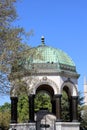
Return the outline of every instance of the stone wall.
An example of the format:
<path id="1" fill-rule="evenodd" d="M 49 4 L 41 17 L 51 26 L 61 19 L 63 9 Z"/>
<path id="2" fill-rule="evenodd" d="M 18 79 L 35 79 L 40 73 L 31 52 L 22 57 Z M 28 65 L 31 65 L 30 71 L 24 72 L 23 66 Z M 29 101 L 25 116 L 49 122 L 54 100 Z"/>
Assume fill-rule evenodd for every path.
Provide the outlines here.
<path id="1" fill-rule="evenodd" d="M 10 129 L 8 130 L 36 130 L 36 123 L 17 123 L 13 124 L 10 124 Z"/>
<path id="2" fill-rule="evenodd" d="M 80 123 L 78 122 L 55 122 L 55 126 L 54 130 L 80 130 Z M 19 124 L 15 123 L 17 124 L 10 124 L 10 129 L 8 130 L 36 130 L 36 123 L 17 123 Z M 49 129 L 49 128 L 48 127 L 48 129 Z M 53 130 L 53 129 L 52 128 L 52 130 Z"/>
<path id="3" fill-rule="evenodd" d="M 56 125 L 56 130 L 80 130 L 80 123 L 76 122 L 56 122 L 56 123 L 55 127 Z"/>

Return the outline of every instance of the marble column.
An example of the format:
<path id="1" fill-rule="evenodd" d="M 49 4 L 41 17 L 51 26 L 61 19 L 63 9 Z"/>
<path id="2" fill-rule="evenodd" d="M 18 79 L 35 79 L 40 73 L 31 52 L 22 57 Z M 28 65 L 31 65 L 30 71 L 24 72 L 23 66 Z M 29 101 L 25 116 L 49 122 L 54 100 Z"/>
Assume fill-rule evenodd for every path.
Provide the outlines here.
<path id="1" fill-rule="evenodd" d="M 70 122 L 72 122 L 72 98 L 70 96 L 69 101 L 69 112 L 70 118 Z"/>
<path id="2" fill-rule="evenodd" d="M 53 97 L 55 97 L 56 107 L 56 116 L 57 120 L 55 121 L 61 122 L 61 96 L 63 95 L 60 94 L 58 94 Z"/>
<path id="3" fill-rule="evenodd" d="M 11 123 L 17 123 L 17 107 L 18 97 L 10 97 L 11 101 Z"/>
<path id="4" fill-rule="evenodd" d="M 78 109 L 77 111 L 78 103 L 78 96 L 72 96 L 72 122 L 77 122 L 78 120 Z"/>
<path id="5" fill-rule="evenodd" d="M 52 107 L 52 112 L 55 116 L 56 114 L 56 103 L 54 97 L 51 101 Z"/>
<path id="6" fill-rule="evenodd" d="M 29 97 L 29 122 L 34 122 L 34 99 L 35 95 L 34 94 L 30 94 Z"/>

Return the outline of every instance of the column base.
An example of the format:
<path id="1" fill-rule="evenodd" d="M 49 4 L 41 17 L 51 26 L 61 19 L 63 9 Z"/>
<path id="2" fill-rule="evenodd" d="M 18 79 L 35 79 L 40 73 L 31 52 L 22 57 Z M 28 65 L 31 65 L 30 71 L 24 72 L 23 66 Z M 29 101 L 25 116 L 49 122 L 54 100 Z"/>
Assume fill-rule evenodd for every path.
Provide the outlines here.
<path id="1" fill-rule="evenodd" d="M 14 120 L 11 120 L 10 123 L 13 123 L 11 124 L 16 123 L 18 122 Z"/>
<path id="2" fill-rule="evenodd" d="M 62 119 L 56 119 L 56 122 L 62 122 Z"/>
<path id="3" fill-rule="evenodd" d="M 16 130 L 31 130 L 29 129 L 34 130 L 36 130 L 36 123 L 13 123 L 15 124 L 10 124 L 10 129 L 13 130 L 11 129 Z"/>
<path id="4" fill-rule="evenodd" d="M 75 122 L 57 122 L 55 123 L 56 129 L 57 130 L 80 130 L 80 123 L 78 122 L 79 123 Z"/>
<path id="5" fill-rule="evenodd" d="M 28 123 L 35 123 L 37 121 L 29 120 Z"/>
<path id="6" fill-rule="evenodd" d="M 78 122 L 78 120 L 72 120 L 72 122 Z"/>

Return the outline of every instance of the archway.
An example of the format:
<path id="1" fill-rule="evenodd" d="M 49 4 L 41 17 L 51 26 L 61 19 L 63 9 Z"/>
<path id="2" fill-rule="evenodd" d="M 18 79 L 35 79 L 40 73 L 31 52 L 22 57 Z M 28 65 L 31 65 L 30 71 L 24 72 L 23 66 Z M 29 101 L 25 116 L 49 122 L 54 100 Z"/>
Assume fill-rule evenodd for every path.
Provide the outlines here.
<path id="1" fill-rule="evenodd" d="M 77 108 L 78 100 L 78 95 L 77 88 L 73 82 L 69 79 L 67 80 L 62 84 L 61 91 L 62 93 L 65 92 L 65 97 L 63 98 L 67 98 L 66 99 L 65 103 L 67 104 L 64 111 L 64 115 L 65 114 L 65 110 L 66 110 L 67 116 L 66 118 L 68 118 L 64 120 L 66 121 L 70 121 L 77 122 L 78 120 Z M 63 107 L 62 105 L 62 109 L 64 109 Z M 64 105 L 65 107 L 65 104 Z M 63 113 L 62 114 L 63 116 Z"/>
<path id="2" fill-rule="evenodd" d="M 36 120 L 35 118 L 37 130 L 39 130 L 43 128 L 45 129 L 48 128 L 54 130 L 56 117 L 54 114 L 54 111 L 52 110 L 55 110 L 53 105 L 54 105 L 52 101 L 53 101 L 54 93 L 54 91 L 52 87 L 46 84 L 41 84 L 43 85 L 38 86 L 36 90 L 36 96 L 35 96 L 36 100 L 35 100 L 37 103 L 36 99 L 37 100 L 39 100 L 39 106 L 40 104 L 38 111 L 36 113 L 36 118 L 35 116 Z M 36 105 L 35 108 L 37 108 Z"/>
<path id="3" fill-rule="evenodd" d="M 46 102 L 48 102 L 48 105 L 47 105 L 48 109 L 50 109 L 53 114 L 53 111 L 52 110 L 53 110 L 53 105 L 52 105 L 53 97 L 54 97 L 54 91 L 52 87 L 46 84 L 42 84 L 42 85 L 38 86 L 38 88 L 36 89 L 36 97 L 39 93 L 42 93 L 42 95 L 39 96 L 42 96 L 42 104 L 43 104 L 43 107 L 46 107 Z M 45 99 L 43 99 L 43 95 L 45 97 Z M 45 100 L 43 101 L 43 100 Z M 48 99 L 47 98 L 48 98 Z M 48 100 L 48 101 L 47 101 Z M 42 106 L 41 106 L 42 107 Z M 49 108 L 50 107 L 50 108 Z"/>
<path id="4" fill-rule="evenodd" d="M 62 111 L 61 116 L 63 122 L 70 122 L 71 120 L 71 94 L 69 88 L 66 86 L 64 86 L 62 93 L 61 103 L 61 107 Z"/>

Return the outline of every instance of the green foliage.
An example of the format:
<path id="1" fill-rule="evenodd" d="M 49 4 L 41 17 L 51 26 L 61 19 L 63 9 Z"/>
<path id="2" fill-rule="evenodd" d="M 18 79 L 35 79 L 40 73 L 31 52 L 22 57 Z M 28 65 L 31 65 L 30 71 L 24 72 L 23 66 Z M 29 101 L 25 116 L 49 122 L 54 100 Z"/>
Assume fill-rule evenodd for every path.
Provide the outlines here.
<path id="1" fill-rule="evenodd" d="M 62 112 L 61 119 L 62 117 L 63 121 L 70 121 L 70 111 L 69 113 L 70 109 L 69 111 L 70 106 L 68 96 L 66 92 L 64 91 L 63 90 L 61 103 Z"/>
<path id="2" fill-rule="evenodd" d="M 80 127 L 81 125 L 81 130 L 87 130 L 87 106 L 81 106 L 79 116 L 79 120 L 81 124 Z"/>
<path id="3" fill-rule="evenodd" d="M 19 97 L 18 102 L 18 122 L 28 122 L 29 118 L 29 111 L 28 96 L 26 94 L 22 93 Z M 40 92 L 42 93 L 38 93 L 35 98 L 35 111 L 37 111 L 41 108 L 48 108 L 50 112 L 51 110 L 50 96 L 48 94 L 44 93 Z"/>
<path id="4" fill-rule="evenodd" d="M 11 71 L 13 65 L 13 63 L 15 67 L 16 65 L 17 64 L 13 61 L 16 61 L 22 57 L 23 57 L 24 53 L 21 52 L 23 52 L 28 48 L 29 48 L 28 46 L 22 43 L 24 35 L 26 38 L 26 34 L 23 28 L 19 27 L 15 27 L 11 24 L 17 19 L 17 14 L 16 10 L 15 5 L 17 2 L 17 0 L 0 0 L 0 93 L 9 93 L 9 82 L 8 77 Z M 4 82 L 5 81 L 7 82 Z"/>
<path id="5" fill-rule="evenodd" d="M 79 129 L 83 130 L 87 130 L 87 106 L 84 106 L 84 101 L 83 103 L 84 98 L 81 94 L 81 92 L 78 92 L 78 119 L 80 123 L 80 127 L 82 127 Z"/>
<path id="6" fill-rule="evenodd" d="M 22 93 L 19 97 L 18 102 L 18 122 L 28 122 L 29 118 L 29 111 L 28 96 L 26 94 Z M 49 110 L 50 111 L 51 111 L 51 107 L 50 98 L 48 94 L 44 93 L 39 93 L 36 95 L 35 102 L 35 111 L 37 111 L 41 108 L 48 108 Z"/>
<path id="7" fill-rule="evenodd" d="M 29 118 L 29 111 L 28 96 L 25 94 L 23 93 L 19 96 L 18 101 L 18 122 L 28 122 Z M 41 108 L 48 108 L 49 110 L 50 111 L 51 111 L 51 107 L 50 98 L 48 94 L 44 93 L 38 93 L 35 99 L 35 111 L 37 111 Z"/>
<path id="8" fill-rule="evenodd" d="M 28 98 L 25 94 L 23 94 L 19 96 L 18 103 L 18 122 L 28 122 L 29 118 L 29 113 L 28 115 L 29 111 Z"/>
<path id="9" fill-rule="evenodd" d="M 1 112 L 10 111 L 11 109 L 11 104 L 7 102 L 3 105 L 1 107 L 0 105 L 0 110 Z"/>
<path id="10" fill-rule="evenodd" d="M 10 121 L 10 117 L 11 113 L 10 115 L 11 105 L 8 103 L 3 104 L 5 105 L 0 106 L 0 126 L 1 126 L 3 130 L 8 130 Z"/>
<path id="11" fill-rule="evenodd" d="M 48 108 L 49 110 L 50 111 L 51 111 L 51 107 L 50 96 L 48 94 L 41 92 L 37 94 L 35 100 L 35 111 L 37 111 L 41 108 Z"/>

